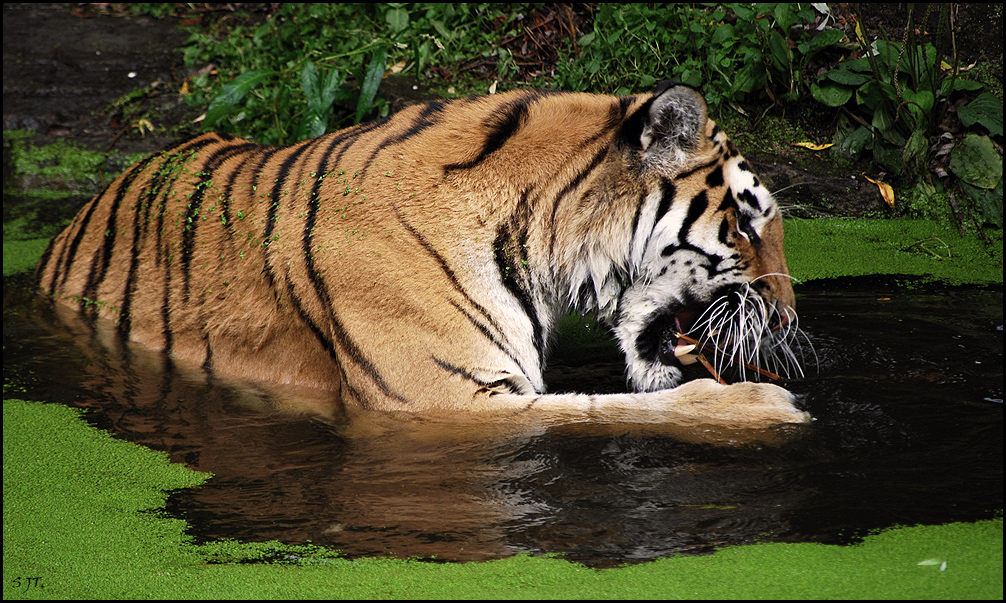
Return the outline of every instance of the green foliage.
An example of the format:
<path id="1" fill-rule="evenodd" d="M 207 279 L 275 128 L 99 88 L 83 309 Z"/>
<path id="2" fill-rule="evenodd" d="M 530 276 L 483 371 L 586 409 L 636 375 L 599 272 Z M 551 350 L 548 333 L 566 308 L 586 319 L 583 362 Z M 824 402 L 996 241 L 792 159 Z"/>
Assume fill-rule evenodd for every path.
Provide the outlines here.
<path id="1" fill-rule="evenodd" d="M 185 50 L 186 63 L 193 67 L 216 64 L 218 79 L 205 74 L 193 78 L 191 103 L 210 104 L 203 126 L 209 129 L 221 129 L 269 143 L 293 142 L 303 136 L 388 113 L 387 103 L 379 95 L 380 79 L 388 72 L 414 74 L 418 81 L 427 77 L 429 67 L 451 68 L 476 56 L 493 60 L 503 90 L 521 70 L 512 53 L 502 47 L 502 39 L 516 36 L 532 6 L 510 5 L 373 3 L 329 5 L 283 5 L 261 25 L 193 31 Z M 844 34 L 838 30 L 814 31 L 804 26 L 818 13 L 809 5 L 773 4 L 733 4 L 711 7 L 685 5 L 601 4 L 593 18 L 593 27 L 556 64 L 554 80 L 535 83 L 564 89 L 625 94 L 651 88 L 657 81 L 670 78 L 703 89 L 714 111 L 721 103 L 764 100 L 766 92 L 779 103 L 800 100 L 810 87 L 806 75 L 816 55 L 839 44 Z M 319 73 L 345 74 L 344 85 L 331 101 L 343 108 L 332 112 L 326 120 L 318 103 L 329 99 L 310 100 L 316 91 L 302 75 L 315 67 Z"/>
<path id="2" fill-rule="evenodd" d="M 389 73 L 413 74 L 418 81 L 430 66 L 460 61 L 472 53 L 496 51 L 497 29 L 515 19 L 523 5 L 423 4 L 283 4 L 261 24 L 249 25 L 251 18 L 240 19 L 237 26 L 224 19 L 209 27 L 193 28 L 184 50 L 185 63 L 194 69 L 214 65 L 217 71 L 206 69 L 191 79 L 189 103 L 209 106 L 202 124 L 206 130 L 224 130 L 268 144 L 284 144 L 311 137 L 371 118 L 387 115 L 390 106 L 379 94 L 382 79 Z"/>
<path id="3" fill-rule="evenodd" d="M 980 210 L 985 220 L 1002 227 L 1003 197 L 1003 180 L 1002 175 L 1003 163 L 1001 150 L 995 147 L 990 137 L 971 133 L 966 135 L 954 148 L 950 157 L 949 169 L 960 181 L 960 187 L 967 196 Z M 999 107 L 999 123 L 1001 129 L 1001 120 L 1002 106 L 1000 102 Z"/>
<path id="4" fill-rule="evenodd" d="M 932 43 L 921 44 L 915 39 L 911 11 L 903 42 L 877 40 L 868 44 L 857 22 L 856 31 L 862 57 L 840 63 L 838 67 L 820 75 L 811 88 L 812 96 L 824 105 L 842 109 L 835 137 L 839 152 L 852 157 L 869 150 L 874 162 L 883 170 L 899 178 L 906 186 L 932 192 L 959 190 L 979 211 L 984 222 L 1002 227 L 1002 148 L 994 144 L 992 137 L 1002 138 L 1002 100 L 987 92 L 973 96 L 984 87 L 981 82 L 968 79 L 942 57 Z M 940 132 L 953 128 L 954 110 L 964 131 L 963 137 L 940 142 Z M 933 176 L 944 179 L 935 183 Z"/>
<path id="5" fill-rule="evenodd" d="M 701 89 L 714 113 L 720 104 L 764 101 L 766 92 L 772 101 L 795 102 L 805 96 L 810 84 L 806 75 L 821 52 L 833 48 L 843 40 L 845 34 L 838 30 L 816 31 L 806 26 L 818 15 L 810 4 L 737 4 L 711 5 L 600 4 L 593 22 L 594 30 L 579 38 L 580 54 L 556 65 L 556 84 L 563 88 L 624 94 L 648 88 L 661 79 L 673 79 Z"/>

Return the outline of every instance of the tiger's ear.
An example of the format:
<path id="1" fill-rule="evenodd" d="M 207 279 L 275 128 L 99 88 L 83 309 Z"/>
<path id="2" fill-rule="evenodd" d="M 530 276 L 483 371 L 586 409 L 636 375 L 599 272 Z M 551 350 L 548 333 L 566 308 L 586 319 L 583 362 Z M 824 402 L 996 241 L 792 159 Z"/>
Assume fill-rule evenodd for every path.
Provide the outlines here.
<path id="1" fill-rule="evenodd" d="M 702 96 L 692 88 L 672 82 L 664 82 L 657 87 L 640 134 L 640 144 L 643 151 L 645 163 L 667 168 L 681 165 L 689 155 L 697 151 L 701 146 L 707 119 L 707 106 Z"/>

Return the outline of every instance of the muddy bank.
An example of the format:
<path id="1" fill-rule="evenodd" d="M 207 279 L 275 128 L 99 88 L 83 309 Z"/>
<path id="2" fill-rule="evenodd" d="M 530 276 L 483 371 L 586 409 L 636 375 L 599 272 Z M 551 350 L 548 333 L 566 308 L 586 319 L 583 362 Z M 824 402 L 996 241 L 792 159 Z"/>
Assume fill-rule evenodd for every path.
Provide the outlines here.
<path id="1" fill-rule="evenodd" d="M 151 88 L 155 100 L 167 119 L 178 119 L 178 84 L 184 77 L 182 58 L 175 50 L 184 43 L 187 34 L 176 27 L 177 20 L 169 18 L 157 20 L 145 16 L 117 15 L 75 16 L 71 5 L 49 4 L 3 4 L 3 128 L 33 130 L 38 134 L 32 142 L 38 146 L 62 139 L 72 140 L 94 150 L 105 151 L 115 139 L 115 148 L 127 153 L 152 151 L 170 144 L 171 140 L 151 133 L 142 136 L 127 132 L 131 124 L 122 122 L 122 115 L 109 105 L 133 93 Z"/>

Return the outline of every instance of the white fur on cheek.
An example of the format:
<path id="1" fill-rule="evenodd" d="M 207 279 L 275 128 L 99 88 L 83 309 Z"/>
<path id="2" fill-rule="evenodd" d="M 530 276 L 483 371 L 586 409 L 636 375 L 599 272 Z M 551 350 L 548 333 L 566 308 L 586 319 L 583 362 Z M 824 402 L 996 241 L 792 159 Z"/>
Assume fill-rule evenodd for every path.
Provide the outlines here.
<path id="1" fill-rule="evenodd" d="M 634 389 L 638 391 L 652 391 L 675 387 L 679 384 L 682 375 L 680 370 L 676 367 L 644 359 L 639 356 L 636 346 L 638 338 L 647 324 L 647 319 L 677 297 L 674 284 L 670 279 L 663 279 L 654 285 L 635 286 L 626 291 L 622 300 L 619 321 L 614 330 L 626 358 L 628 377 Z"/>

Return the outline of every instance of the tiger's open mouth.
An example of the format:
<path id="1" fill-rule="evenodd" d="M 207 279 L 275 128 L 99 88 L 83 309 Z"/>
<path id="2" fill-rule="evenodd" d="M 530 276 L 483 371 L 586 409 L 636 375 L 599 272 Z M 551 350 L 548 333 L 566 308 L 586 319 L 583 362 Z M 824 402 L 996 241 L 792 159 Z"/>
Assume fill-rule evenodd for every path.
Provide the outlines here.
<path id="1" fill-rule="evenodd" d="M 690 350 L 690 345 L 677 337 L 677 333 L 686 334 L 691 330 L 705 308 L 691 308 L 679 306 L 671 306 L 661 311 L 649 321 L 647 325 L 640 334 L 636 344 L 637 351 L 641 357 L 670 366 L 680 366 L 694 362 L 694 358 L 681 360 Z"/>
<path id="2" fill-rule="evenodd" d="M 679 313 L 669 316 L 669 324 L 665 325 L 657 350 L 657 359 L 664 365 L 687 365 L 696 362 L 695 356 L 690 353 L 697 347 L 678 338 L 677 334 L 687 334 L 700 316 L 700 312 L 689 310 L 685 310 Z"/>

